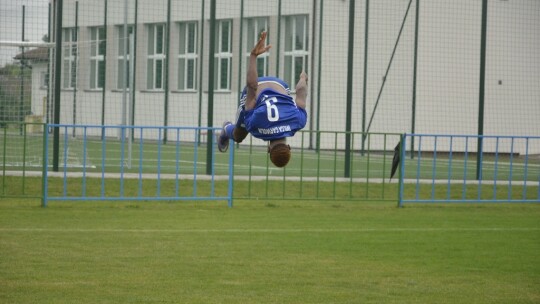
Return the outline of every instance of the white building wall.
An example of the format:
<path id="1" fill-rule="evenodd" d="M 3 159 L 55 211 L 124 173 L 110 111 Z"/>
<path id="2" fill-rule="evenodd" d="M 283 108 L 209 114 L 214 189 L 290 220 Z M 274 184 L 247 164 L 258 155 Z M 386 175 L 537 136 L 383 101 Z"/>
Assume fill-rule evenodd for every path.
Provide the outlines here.
<path id="1" fill-rule="evenodd" d="M 418 44 L 417 101 L 416 114 L 417 120 L 415 133 L 448 134 L 476 134 L 478 124 L 478 113 L 481 22 L 481 15 L 482 3 L 460 0 L 460 4 L 455 6 L 451 3 L 433 2 L 423 2 L 421 6 L 421 14 Z M 453 7 L 467 7 L 467 10 L 457 10 Z"/>
<path id="2" fill-rule="evenodd" d="M 452 1 L 420 1 L 415 132 L 435 134 L 476 134 L 478 130 L 481 6 L 481 1 L 456 0 Z M 488 28 L 484 133 L 494 135 L 540 135 L 540 85 L 540 58 L 536 52 L 540 47 L 540 19 L 533 15 L 539 11 L 534 1 L 491 1 L 488 13 Z M 382 92 L 383 81 L 409 1 L 382 0 L 370 1 L 366 105 L 367 112 L 363 113 L 365 2 L 356 1 L 354 42 L 352 129 L 359 132 L 371 122 L 368 132 L 412 133 L 412 103 L 415 3 L 411 7 Z M 311 92 L 307 111 L 310 115 L 307 129 L 317 127 L 314 120 L 320 116 L 320 131 L 345 131 L 348 58 L 349 1 L 324 1 L 321 66 L 321 88 L 317 88 L 319 55 L 318 50 L 319 2 L 313 15 L 313 1 L 299 1 L 282 1 L 281 15 L 307 14 L 309 18 L 310 68 L 316 68 L 309 72 Z M 196 126 L 200 118 L 203 126 L 207 125 L 208 90 L 208 74 L 204 76 L 198 88 L 203 91 L 201 102 L 198 92 L 177 92 L 178 21 L 201 20 L 201 4 L 188 1 L 172 1 L 170 55 L 168 62 L 170 71 L 168 125 Z M 167 0 L 139 1 L 138 9 L 135 105 L 135 125 L 164 125 L 165 94 L 147 90 L 147 24 L 166 22 Z M 101 124 L 101 90 L 94 92 L 89 89 L 89 26 L 103 25 L 104 5 L 79 0 L 80 52 L 79 88 L 76 96 L 78 122 Z M 216 92 L 214 96 L 214 126 L 220 126 L 223 121 L 234 119 L 238 98 L 239 76 L 245 73 L 247 45 L 239 55 L 240 0 L 218 2 L 216 19 L 233 19 L 232 43 L 233 53 L 230 92 Z M 123 24 L 123 0 L 109 0 L 107 12 L 107 79 L 105 99 L 105 124 L 121 124 L 122 94 L 117 88 L 118 25 Z M 245 1 L 244 17 L 270 16 L 270 73 L 283 72 L 283 49 L 277 49 L 277 28 L 278 1 Z M 199 38 L 204 36 L 203 53 L 198 57 L 204 71 L 208 69 L 209 3 L 205 4 L 204 34 L 199 23 Z M 71 122 L 72 118 L 71 91 L 63 91 L 62 121 Z M 64 1 L 64 27 L 74 26 L 74 1 Z M 134 7 L 129 6 L 128 23 L 134 23 Z M 279 71 L 275 67 L 277 56 L 281 56 Z M 529 147 L 530 151 L 540 152 L 540 147 Z M 323 145 L 333 147 L 334 141 L 330 140 Z M 337 145 L 343 148 L 344 142 L 341 138 Z M 383 143 L 374 143 L 376 149 Z M 240 55 L 243 62 L 239 70 Z"/>

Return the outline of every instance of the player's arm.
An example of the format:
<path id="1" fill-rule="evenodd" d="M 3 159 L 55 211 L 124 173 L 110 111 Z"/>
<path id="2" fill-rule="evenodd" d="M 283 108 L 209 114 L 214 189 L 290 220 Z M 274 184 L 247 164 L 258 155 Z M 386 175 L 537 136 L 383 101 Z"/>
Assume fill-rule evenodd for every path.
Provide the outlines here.
<path id="1" fill-rule="evenodd" d="M 307 85 L 308 77 L 306 73 L 302 72 L 300 76 L 300 78 L 297 84 L 295 89 L 296 91 L 296 97 L 295 101 L 298 107 L 305 109 L 306 105 L 307 97 L 307 89 L 308 89 Z"/>
<path id="2" fill-rule="evenodd" d="M 246 102 L 245 107 L 247 111 L 255 107 L 257 90 L 258 84 L 257 61 L 257 57 L 262 54 L 268 51 L 271 47 L 271 45 L 265 45 L 267 33 L 263 31 L 257 43 L 252 50 L 250 54 L 248 68 L 246 77 L 247 81 L 246 85 L 247 87 Z"/>

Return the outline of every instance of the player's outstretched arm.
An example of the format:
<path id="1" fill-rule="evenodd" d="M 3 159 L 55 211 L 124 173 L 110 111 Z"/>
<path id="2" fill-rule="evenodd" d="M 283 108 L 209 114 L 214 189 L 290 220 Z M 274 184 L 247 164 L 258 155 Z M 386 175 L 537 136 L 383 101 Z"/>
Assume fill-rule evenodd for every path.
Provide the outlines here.
<path id="1" fill-rule="evenodd" d="M 267 34 L 266 32 L 262 32 L 258 41 L 252 50 L 250 54 L 247 75 L 247 87 L 246 106 L 245 104 L 246 110 L 254 108 L 256 101 L 256 95 L 258 84 L 257 61 L 257 57 L 262 54 L 268 51 L 271 47 L 271 45 L 266 45 L 266 38 Z"/>
<path id="2" fill-rule="evenodd" d="M 306 105 L 307 97 L 307 88 L 308 90 L 307 84 L 308 78 L 307 74 L 303 71 L 300 76 L 300 78 L 296 86 L 296 97 L 295 101 L 298 107 L 305 109 Z"/>

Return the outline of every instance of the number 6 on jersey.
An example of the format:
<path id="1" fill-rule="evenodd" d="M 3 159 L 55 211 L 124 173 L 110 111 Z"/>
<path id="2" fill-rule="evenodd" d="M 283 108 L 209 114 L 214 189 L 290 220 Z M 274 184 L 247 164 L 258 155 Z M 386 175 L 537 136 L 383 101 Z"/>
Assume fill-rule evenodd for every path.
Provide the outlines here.
<path id="1" fill-rule="evenodd" d="M 274 103 L 277 102 L 277 98 L 273 97 L 270 98 L 265 100 L 265 101 L 267 108 L 267 117 L 270 122 L 274 122 L 279 120 L 279 114 L 277 105 Z"/>

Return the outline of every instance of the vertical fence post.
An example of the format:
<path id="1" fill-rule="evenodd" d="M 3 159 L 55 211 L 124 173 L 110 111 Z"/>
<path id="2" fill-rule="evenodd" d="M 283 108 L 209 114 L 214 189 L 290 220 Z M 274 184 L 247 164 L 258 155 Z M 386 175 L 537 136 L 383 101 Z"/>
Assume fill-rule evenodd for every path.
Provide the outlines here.
<path id="1" fill-rule="evenodd" d="M 171 14 L 171 0 L 167 0 L 167 13 L 166 28 L 165 59 L 165 63 L 164 70 L 165 68 L 164 83 L 164 126 L 167 127 L 168 125 L 169 100 L 169 73 L 170 69 L 169 69 L 171 61 L 170 54 L 170 48 Z M 166 128 L 162 131 L 164 131 L 163 142 L 166 144 L 168 140 L 168 129 Z"/>
<path id="2" fill-rule="evenodd" d="M 212 127 L 213 123 L 214 91 L 214 63 L 215 41 L 215 37 L 216 31 L 215 27 L 216 21 L 216 0 L 211 0 L 210 7 L 209 48 L 208 61 L 209 59 L 208 68 L 208 102 L 207 125 L 208 127 Z M 210 175 L 212 171 L 212 167 L 211 167 L 213 155 L 212 154 L 212 149 L 213 141 L 209 139 L 214 138 L 208 134 L 207 147 L 207 157 L 206 174 Z M 208 132 L 214 132 L 213 130 L 209 129 Z"/>
<path id="3" fill-rule="evenodd" d="M 478 133 L 477 159 L 476 178 L 479 181 L 482 177 L 482 159 L 481 154 L 483 153 L 482 146 L 484 130 L 483 122 L 484 118 L 484 109 L 485 87 L 485 74 L 486 52 L 486 42 L 487 20 L 487 16 L 488 0 L 482 0 L 482 13 L 481 36 L 480 66 L 479 94 Z"/>
<path id="4" fill-rule="evenodd" d="M 135 125 L 135 108 L 136 104 L 135 100 L 136 88 L 136 78 L 137 72 L 136 74 L 137 63 L 136 65 L 137 57 L 137 44 L 138 22 L 138 0 L 135 0 L 134 9 L 134 14 L 133 37 L 133 41 L 130 41 L 133 47 L 129 55 L 130 57 L 130 64 L 132 68 L 130 71 L 131 79 L 130 92 L 129 90 L 130 98 L 130 125 L 133 126 Z M 136 130 L 132 129 L 131 136 L 131 141 L 134 141 L 135 135 L 134 131 Z"/>
<path id="5" fill-rule="evenodd" d="M 279 77 L 280 57 L 281 37 L 281 26 L 282 6 L 282 0 L 278 0 L 278 12 L 277 33 L 277 37 L 276 58 L 276 69 L 275 73 L 276 77 Z"/>
<path id="6" fill-rule="evenodd" d="M 317 35 L 316 34 L 316 25 L 317 17 L 316 19 L 317 7 L 317 1 L 313 0 L 312 5 L 312 19 L 311 34 L 313 38 L 310 49 L 311 49 L 311 53 L 310 57 L 311 61 L 311 65 L 309 71 L 310 73 L 314 74 L 315 68 L 315 43 Z M 314 133 L 313 135 L 314 124 L 314 120 L 310 118 L 309 123 L 309 131 L 310 129 L 309 138 L 309 148 L 313 150 L 313 145 L 314 139 L 313 141 Z M 311 106 L 310 105 L 309 114 L 310 117 L 315 117 L 314 113 L 315 107 Z M 314 96 L 314 87 L 309 85 L 309 96 Z M 312 100 L 314 98 L 309 98 Z M 320 40 L 319 43 L 320 46 Z M 319 63 L 320 66 L 320 60 Z M 307 66 L 307 61 L 306 64 Z"/>
<path id="7" fill-rule="evenodd" d="M 417 77 L 417 71 L 418 39 L 419 17 L 419 11 L 420 0 L 416 0 L 415 25 L 414 44 L 413 75 L 412 98 L 412 108 L 411 129 L 411 133 L 415 135 L 416 119 L 416 99 Z M 411 137 L 410 150 L 410 155 L 411 159 L 414 158 L 414 137 Z"/>
<path id="8" fill-rule="evenodd" d="M 239 56 L 238 71 L 238 76 L 237 80 L 238 80 L 237 88 L 238 96 L 240 96 L 242 91 L 242 80 L 241 82 L 242 75 L 241 70 L 242 72 L 243 52 L 243 43 L 244 21 L 244 0 L 241 0 L 240 7 L 240 20 L 239 41 L 238 50 Z M 240 104 L 240 98 L 238 98 L 237 101 L 237 106 L 241 105 Z"/>
<path id="9" fill-rule="evenodd" d="M 27 123 L 23 123 L 22 125 L 23 127 L 22 132 L 23 130 L 23 144 L 22 163 L 22 179 L 23 177 L 22 184 L 22 189 L 21 189 L 23 194 L 25 193 L 26 175 L 26 164 L 27 146 L 28 142 L 26 141 L 28 140 L 27 135 Z M 31 127 L 33 127 L 33 124 L 30 124 Z"/>
<path id="10" fill-rule="evenodd" d="M 400 137 L 400 152 L 399 150 L 400 156 L 399 170 L 398 185 L 399 188 L 398 193 L 398 207 L 403 207 L 403 203 L 404 181 L 404 173 L 406 150 L 405 152 L 407 134 L 402 134 Z"/>
<path id="11" fill-rule="evenodd" d="M 126 127 L 127 123 L 127 87 L 129 79 L 128 78 L 128 62 L 127 64 L 128 32 L 127 18 L 128 12 L 128 1 L 124 0 L 123 5 L 124 3 L 123 16 L 123 26 L 122 33 L 123 39 L 122 44 L 123 48 L 122 57 L 123 67 L 122 71 L 118 71 L 123 75 L 122 88 L 122 111 L 121 124 Z M 133 61 L 133 58 L 130 60 Z"/>
<path id="12" fill-rule="evenodd" d="M 319 36 L 318 57 L 318 61 L 317 84 L 317 94 L 316 127 L 317 134 L 316 139 L 316 150 L 319 154 L 320 150 L 320 117 L 321 97 L 320 99 L 321 93 L 321 82 L 322 74 L 321 76 L 322 70 L 321 72 L 322 66 L 322 55 L 323 21 L 323 16 L 324 0 L 320 0 L 319 19 Z M 315 100 L 312 97 L 311 100 Z"/>
<path id="13" fill-rule="evenodd" d="M 104 69 L 102 96 L 101 120 L 101 125 L 104 126 L 105 124 L 105 111 L 106 105 L 105 107 L 106 87 L 106 83 L 107 61 L 107 51 L 105 51 L 103 55 Z M 104 0 L 104 25 L 105 31 L 104 29 L 105 35 L 104 33 L 105 44 L 106 44 L 107 36 L 107 14 L 108 4 L 107 0 Z M 104 138 L 105 136 L 105 127 L 104 129 L 103 127 L 101 136 Z M 105 46 L 106 49 L 106 45 Z"/>
<path id="14" fill-rule="evenodd" d="M 3 137 L 2 148 L 3 152 L 2 157 L 2 189 L 1 194 L 5 194 L 6 184 L 6 171 L 7 145 L 7 127 L 3 127 Z"/>
<path id="15" fill-rule="evenodd" d="M 51 57 L 51 48 L 47 48 L 47 61 L 48 59 L 46 75 L 47 75 L 47 80 L 46 85 L 47 83 L 46 98 L 46 103 L 45 112 L 43 113 L 45 117 L 45 122 L 48 123 L 50 122 L 50 91 L 51 93 L 50 84 L 51 62 L 52 62 Z M 48 11 L 47 34 L 47 41 L 45 42 L 50 42 L 52 41 L 51 32 L 51 4 L 49 1 L 48 6 Z M 47 129 L 43 132 L 48 131 Z"/>
<path id="16" fill-rule="evenodd" d="M 22 56 L 20 62 L 20 100 L 19 119 L 21 123 L 19 128 L 20 130 L 20 134 L 22 135 L 24 131 L 25 126 L 24 121 L 25 121 L 24 116 L 24 72 L 26 60 L 25 57 L 25 48 L 21 47 L 21 51 Z M 25 41 L 25 5 L 22 5 L 22 34 L 21 41 Z"/>
<path id="17" fill-rule="evenodd" d="M 344 177 L 349 177 L 351 168 L 350 169 L 351 153 L 351 126 L 352 114 L 353 76 L 354 42 L 355 4 L 355 0 L 349 0 L 349 18 L 348 41 L 348 60 L 347 81 L 346 106 L 346 116 L 345 129 L 346 133 L 345 144 L 345 158 Z"/>
<path id="18" fill-rule="evenodd" d="M 368 58 L 369 52 L 368 54 L 369 32 L 369 0 L 366 0 L 365 13 L 365 17 L 364 40 L 364 53 L 363 80 L 362 113 L 362 133 L 361 152 L 363 156 L 365 152 L 366 121 L 367 99 L 366 100 L 367 90 L 368 66 Z"/>
<path id="19" fill-rule="evenodd" d="M 78 22 L 79 12 L 79 1 L 75 1 L 75 26 L 74 33 L 76 45 L 76 51 L 74 55 L 75 74 L 75 76 L 71 75 L 69 76 L 72 78 L 75 77 L 75 84 L 73 88 L 72 114 L 72 124 L 76 125 L 77 121 L 77 93 L 78 81 L 79 61 L 78 63 L 79 58 L 78 53 L 79 55 L 79 38 L 78 34 L 79 30 Z M 76 131 L 74 127 L 72 130 L 72 137 L 76 137 Z M 71 78 L 70 80 L 71 83 Z"/>
<path id="20" fill-rule="evenodd" d="M 43 147 L 42 158 L 43 156 L 42 165 L 42 200 L 41 198 L 42 203 L 42 207 L 47 207 L 48 201 L 48 132 L 47 132 L 49 127 L 48 124 L 44 124 L 43 127 Z"/>
<path id="21" fill-rule="evenodd" d="M 204 68 L 202 62 L 199 66 L 199 70 L 198 93 L 199 91 L 198 98 L 198 122 L 197 126 L 200 128 L 202 125 L 202 119 L 201 115 L 202 111 L 202 99 L 203 93 L 202 86 L 203 74 Z M 204 19 L 205 5 L 205 0 L 201 0 L 201 16 L 200 22 L 201 26 L 200 35 L 200 55 L 202 59 L 204 56 L 204 40 L 205 34 L 204 27 L 205 23 Z M 199 128 L 198 133 L 198 142 L 202 141 L 201 140 L 201 132 Z"/>
<path id="22" fill-rule="evenodd" d="M 63 8 L 63 0 L 56 0 L 56 13 L 55 17 L 56 21 L 55 28 L 56 32 L 55 37 L 56 41 L 55 50 L 55 66 L 54 71 L 55 75 L 54 96 L 54 115 L 53 120 L 54 124 L 58 125 L 60 122 L 61 91 L 61 82 L 62 60 L 62 30 Z M 53 171 L 58 172 L 59 164 L 59 127 L 55 126 L 53 132 Z"/>

